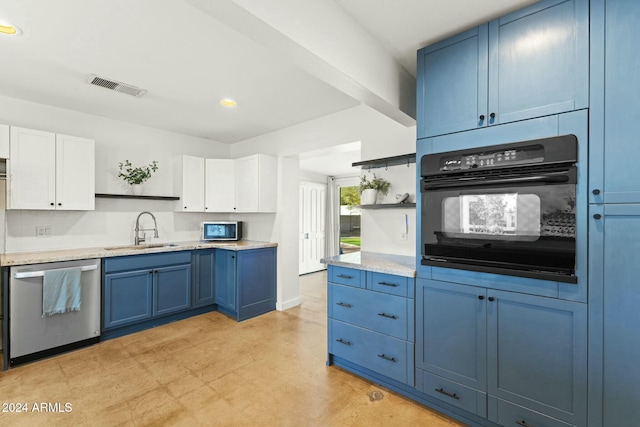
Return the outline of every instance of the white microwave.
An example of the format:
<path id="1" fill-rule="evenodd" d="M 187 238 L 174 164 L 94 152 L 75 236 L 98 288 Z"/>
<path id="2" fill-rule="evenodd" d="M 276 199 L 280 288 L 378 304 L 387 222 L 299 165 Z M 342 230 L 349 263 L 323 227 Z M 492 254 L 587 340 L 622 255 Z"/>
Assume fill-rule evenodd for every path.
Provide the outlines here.
<path id="1" fill-rule="evenodd" d="M 206 221 L 202 223 L 202 241 L 236 241 L 242 239 L 242 221 Z"/>

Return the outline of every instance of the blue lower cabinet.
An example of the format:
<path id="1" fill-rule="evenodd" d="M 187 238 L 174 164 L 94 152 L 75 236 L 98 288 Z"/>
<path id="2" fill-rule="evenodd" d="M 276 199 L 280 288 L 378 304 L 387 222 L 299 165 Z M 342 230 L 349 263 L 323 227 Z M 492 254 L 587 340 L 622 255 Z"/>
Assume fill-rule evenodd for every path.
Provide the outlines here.
<path id="1" fill-rule="evenodd" d="M 520 425 L 586 425 L 587 401 L 587 306 L 582 303 L 423 279 L 418 279 L 416 297 L 417 336 L 416 341 L 416 366 L 422 373 L 422 392 L 447 403 L 504 425 L 503 420 L 512 409 L 519 407 L 540 415 L 541 420 L 551 420 L 547 424 L 533 422 Z M 479 404 L 485 392 L 490 402 L 504 402 L 487 408 Z"/>
<path id="2" fill-rule="evenodd" d="M 192 269 L 193 273 L 192 278 L 192 307 L 198 307 L 215 304 L 215 249 L 203 249 L 194 251 L 192 258 Z"/>
<path id="3" fill-rule="evenodd" d="M 374 372 L 394 381 L 413 387 L 415 382 L 414 363 L 415 316 L 413 294 L 407 296 L 407 290 L 412 289 L 415 279 L 388 274 L 374 273 L 356 269 L 338 266 L 329 266 L 328 277 L 328 343 L 329 363 L 336 363 L 345 369 L 362 370 Z"/>
<path id="4" fill-rule="evenodd" d="M 153 271 L 154 280 L 153 291 L 153 316 L 159 316 L 185 310 L 191 308 L 191 265 L 189 264 L 175 266 L 158 268 Z"/>
<path id="5" fill-rule="evenodd" d="M 113 328 L 149 319 L 152 315 L 152 291 L 153 287 L 151 270 L 139 270 L 133 271 L 105 274 L 104 278 L 103 299 L 103 329 Z"/>
<path id="6" fill-rule="evenodd" d="M 350 361 L 395 380 L 406 384 L 413 383 L 413 357 L 413 347 L 412 343 L 332 319 L 329 324 L 333 340 L 329 344 L 329 352 L 334 355 Z"/>
<path id="7" fill-rule="evenodd" d="M 569 424 L 542 414 L 491 396 L 488 403 L 490 419 L 502 426 L 517 426 L 526 427 L 530 426 L 541 427 L 570 427 L 575 425 Z M 574 424 L 580 426 L 584 426 L 585 424 Z"/>
<path id="8" fill-rule="evenodd" d="M 158 254 L 148 254 L 108 258 L 104 260 L 103 269 L 104 273 L 103 284 L 103 330 L 114 329 L 146 321 L 191 309 L 191 252 L 186 251 Z"/>
<path id="9" fill-rule="evenodd" d="M 240 321 L 275 310 L 276 302 L 276 276 L 277 254 L 275 247 L 235 251 L 216 249 L 216 261 L 215 272 L 216 282 L 215 291 L 218 310 Z"/>

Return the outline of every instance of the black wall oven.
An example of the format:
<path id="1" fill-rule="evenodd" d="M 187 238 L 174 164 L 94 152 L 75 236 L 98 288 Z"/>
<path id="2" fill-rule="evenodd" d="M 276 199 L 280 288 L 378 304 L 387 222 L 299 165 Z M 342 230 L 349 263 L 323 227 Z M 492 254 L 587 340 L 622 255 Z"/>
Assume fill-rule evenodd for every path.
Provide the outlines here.
<path id="1" fill-rule="evenodd" d="M 421 160 L 422 264 L 528 277 L 572 283 L 577 283 L 575 272 L 575 230 L 577 138 L 573 135 L 555 137 L 423 156 Z"/>

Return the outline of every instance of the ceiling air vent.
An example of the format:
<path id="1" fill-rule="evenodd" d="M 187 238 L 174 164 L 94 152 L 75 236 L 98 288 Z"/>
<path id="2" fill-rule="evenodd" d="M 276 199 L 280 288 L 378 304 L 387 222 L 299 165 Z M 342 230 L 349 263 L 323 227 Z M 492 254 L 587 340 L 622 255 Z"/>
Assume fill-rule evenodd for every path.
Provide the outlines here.
<path id="1" fill-rule="evenodd" d="M 134 86 L 112 80 L 100 77 L 96 75 L 92 74 L 87 78 L 86 82 L 89 84 L 102 87 L 111 90 L 127 94 L 133 96 L 139 97 L 145 94 L 147 91 L 143 89 L 138 88 Z"/>

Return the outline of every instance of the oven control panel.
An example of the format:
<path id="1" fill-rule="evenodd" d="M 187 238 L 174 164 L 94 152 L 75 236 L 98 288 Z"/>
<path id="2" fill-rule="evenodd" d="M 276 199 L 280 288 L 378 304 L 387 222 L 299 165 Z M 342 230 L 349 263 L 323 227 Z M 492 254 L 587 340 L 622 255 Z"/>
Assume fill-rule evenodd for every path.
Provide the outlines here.
<path id="1" fill-rule="evenodd" d="M 530 164 L 540 163 L 544 161 L 544 147 L 540 145 L 536 145 L 493 151 L 486 151 L 462 155 L 445 156 L 441 158 L 439 171 L 445 171 L 467 170 L 470 169 Z"/>

